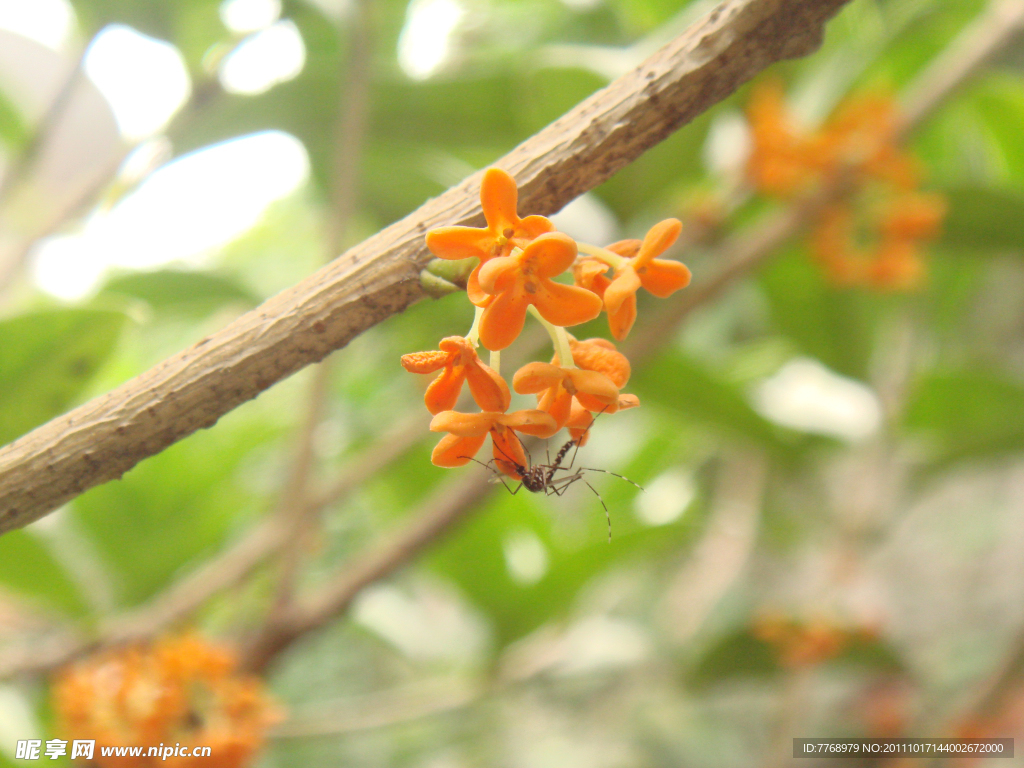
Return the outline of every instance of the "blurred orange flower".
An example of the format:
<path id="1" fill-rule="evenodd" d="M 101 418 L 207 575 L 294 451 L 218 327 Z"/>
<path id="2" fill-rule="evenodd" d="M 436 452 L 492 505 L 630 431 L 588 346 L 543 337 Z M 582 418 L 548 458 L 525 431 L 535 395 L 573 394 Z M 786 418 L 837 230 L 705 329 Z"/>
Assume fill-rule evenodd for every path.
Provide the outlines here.
<path id="1" fill-rule="evenodd" d="M 752 148 L 747 164 L 747 174 L 754 186 L 763 192 L 787 197 L 802 191 L 812 182 L 816 164 L 820 166 L 821 158 L 816 158 L 806 135 L 797 128 L 786 108 L 783 86 L 776 78 L 761 81 L 753 90 L 747 110 L 752 136 Z"/>
<path id="2" fill-rule="evenodd" d="M 490 259 L 479 271 L 479 284 L 483 291 L 494 296 L 487 304 L 480 322 L 480 341 L 490 350 L 505 349 L 517 338 L 523 327 L 528 306 L 534 305 L 543 318 L 554 325 L 563 327 L 576 325 L 595 318 L 601 311 L 601 299 L 593 293 L 578 287 L 554 282 L 552 278 L 566 271 L 573 263 L 577 254 L 576 242 L 562 233 L 542 234 L 524 249 L 512 255 Z"/>
<path id="3" fill-rule="evenodd" d="M 247 765 L 263 744 L 266 730 L 282 716 L 268 697 L 261 679 L 236 673 L 233 654 L 192 634 L 160 641 L 156 645 L 127 647 L 97 654 L 60 672 L 52 690 L 60 734 L 69 739 L 95 739 L 94 764 L 132 768 L 150 768 L 154 766 L 236 768 Z M 179 756 L 100 756 L 100 746 L 156 745 L 161 743 L 210 746 L 211 754 L 205 757 Z"/>
<path id="4" fill-rule="evenodd" d="M 433 414 L 452 409 L 457 402 L 463 383 L 468 381 L 470 391 L 477 405 L 484 411 L 505 411 L 510 405 L 510 392 L 508 386 L 499 374 L 481 362 L 472 344 L 464 337 L 452 336 L 441 340 L 438 351 L 428 351 L 402 355 L 401 364 L 406 370 L 414 373 L 427 374 L 443 369 L 442 373 L 427 388 L 424 399 L 427 408 Z"/>

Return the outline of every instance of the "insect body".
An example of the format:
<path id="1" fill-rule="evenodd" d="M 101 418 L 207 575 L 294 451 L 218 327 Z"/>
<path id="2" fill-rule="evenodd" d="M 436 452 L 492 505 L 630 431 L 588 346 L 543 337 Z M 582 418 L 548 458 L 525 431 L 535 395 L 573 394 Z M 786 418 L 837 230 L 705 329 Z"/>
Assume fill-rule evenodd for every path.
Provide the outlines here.
<path id="1" fill-rule="evenodd" d="M 520 484 L 513 491 L 498 474 L 498 478 L 513 496 L 523 487 L 534 493 L 543 493 L 548 496 L 553 495 L 562 496 L 573 483 L 582 480 L 599 500 L 606 514 L 609 540 L 611 542 L 611 524 L 609 508 L 600 494 L 584 477 L 584 471 L 594 471 L 612 475 L 626 481 L 643 490 L 641 486 L 622 475 L 602 469 L 587 467 L 577 467 L 573 472 L 576 455 L 575 451 L 568 466 L 563 466 L 562 461 L 575 446 L 577 451 L 582 437 L 567 442 L 560 448 L 553 461 L 549 460 L 547 464 L 533 464 L 528 451 L 527 458 L 529 463 L 526 467 L 503 453 L 506 458 L 499 460 L 511 466 L 520 477 Z M 564 476 L 557 476 L 557 472 L 566 472 Z"/>

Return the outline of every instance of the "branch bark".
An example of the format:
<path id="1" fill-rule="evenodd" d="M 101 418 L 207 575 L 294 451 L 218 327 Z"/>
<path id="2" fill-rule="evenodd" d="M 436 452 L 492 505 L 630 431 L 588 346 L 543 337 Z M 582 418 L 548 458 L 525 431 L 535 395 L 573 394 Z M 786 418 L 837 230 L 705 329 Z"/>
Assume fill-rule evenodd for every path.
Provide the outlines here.
<path id="1" fill-rule="evenodd" d="M 97 484 L 119 477 L 134 465 L 197 430 L 212 426 L 221 416 L 302 367 L 318 361 L 370 327 L 423 297 L 417 276 L 428 257 L 422 241 L 426 231 L 441 224 L 480 223 L 479 174 L 475 175 L 341 256 L 332 263 L 208 337 L 116 389 L 40 427 L 0 451 L 0 533 L 26 525 Z M 517 177 L 523 210 L 549 214 L 603 181 L 777 60 L 809 54 L 820 44 L 824 24 L 848 0 L 727 0 L 640 66 L 599 91 L 496 163 Z"/>

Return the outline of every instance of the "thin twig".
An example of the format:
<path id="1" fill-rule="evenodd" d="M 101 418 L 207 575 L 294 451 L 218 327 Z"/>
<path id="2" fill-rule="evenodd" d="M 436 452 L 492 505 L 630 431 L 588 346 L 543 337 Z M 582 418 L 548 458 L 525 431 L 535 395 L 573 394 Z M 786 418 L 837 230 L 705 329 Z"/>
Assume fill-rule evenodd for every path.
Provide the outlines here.
<path id="1" fill-rule="evenodd" d="M 341 251 L 356 205 L 359 183 L 359 158 L 366 134 L 370 89 L 370 65 L 372 53 L 368 0 L 359 0 L 344 25 L 344 36 L 349 47 L 349 55 L 337 77 L 342 86 L 336 109 L 330 198 L 325 239 L 326 261 L 330 261 Z M 278 586 L 269 620 L 273 623 L 277 615 L 287 609 L 293 594 L 300 567 L 313 535 L 320 508 L 306 503 L 315 461 L 315 434 L 322 421 L 329 397 L 332 367 L 331 359 L 327 358 L 315 367 L 306 404 L 306 413 L 298 437 L 293 469 L 286 485 L 279 512 L 291 520 L 290 533 L 283 549 Z"/>
<path id="2" fill-rule="evenodd" d="M 762 453 L 750 449 L 726 457 L 716 484 L 714 508 L 706 532 L 674 576 L 664 596 L 666 625 L 676 642 L 685 643 L 697 633 L 722 597 L 742 573 L 753 551 L 758 530 L 768 473 L 768 461 Z"/>
<path id="3" fill-rule="evenodd" d="M 282 651 L 305 634 L 324 625 L 346 610 L 353 600 L 365 587 L 390 575 L 406 564 L 418 553 L 435 542 L 478 506 L 495 487 L 489 482 L 491 474 L 483 470 L 471 470 L 459 479 L 443 484 L 429 499 L 411 521 L 405 522 L 396 532 L 343 568 L 325 587 L 278 619 L 277 624 L 265 626 L 249 643 L 243 657 L 243 667 L 260 672 Z"/>
<path id="4" fill-rule="evenodd" d="M 1024 4 L 1019 0 L 992 0 L 982 14 L 941 53 L 907 91 L 902 101 L 903 109 L 904 132 L 909 132 L 921 123 L 1000 51 L 1024 31 Z"/>

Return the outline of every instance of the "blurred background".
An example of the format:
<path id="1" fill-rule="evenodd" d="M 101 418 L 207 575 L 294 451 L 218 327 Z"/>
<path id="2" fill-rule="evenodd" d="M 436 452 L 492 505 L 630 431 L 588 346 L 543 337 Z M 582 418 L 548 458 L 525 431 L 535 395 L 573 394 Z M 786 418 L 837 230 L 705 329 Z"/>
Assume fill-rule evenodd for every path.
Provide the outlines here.
<path id="1" fill-rule="evenodd" d="M 657 336 L 636 359 L 631 384 L 643 407 L 599 420 L 579 461 L 641 483 L 588 473 L 612 514 L 612 542 L 600 503 L 581 482 L 559 498 L 493 491 L 401 569 L 362 588 L 346 611 L 275 656 L 266 683 L 283 712 L 254 765 L 465 768 L 789 765 L 793 736 L 1024 736 L 1024 42 L 1010 41 L 969 77 L 956 71 L 960 36 L 1001 27 L 981 0 L 853 0 L 829 25 L 819 53 L 770 68 L 796 132 L 813 133 L 851 94 L 884 93 L 898 101 L 924 77 L 953 73 L 935 109 L 915 120 L 904 147 L 920 166 L 920 186 L 947 210 L 939 235 L 915 245 L 913 281 L 844 281 L 822 266 L 821 239 L 790 238 L 680 323 L 658 315 L 686 292 L 659 303 L 643 296 L 636 333 Z M 116 386 L 213 331 L 503 154 L 677 35 L 714 4 L 670 0 L 81 0 L 0 0 L 0 445 Z M 471 305 L 460 295 L 421 302 L 203 430 L 29 527 L 0 536 L 0 767 L 15 764 L 16 740 L 61 735 L 50 693 L 51 670 L 126 616 L 150 637 L 191 627 L 214 639 L 245 643 L 264 624 L 281 595 L 310 593 L 446 494 L 463 472 L 432 467 L 420 377 L 400 371 L 398 357 L 469 329 Z M 746 112 L 762 76 L 553 217 L 560 229 L 592 244 L 639 236 L 661 218 L 681 217 L 689 233 L 668 256 L 688 263 L 696 285 L 720 268 L 724 247 L 792 203 L 747 181 L 753 139 Z M 219 585 L 174 612 L 139 614 L 211 561 Z M 548 357 L 540 338 L 525 336 L 514 349 L 524 360 Z M 266 527 L 294 511 L 305 521 L 298 536 Z M 250 558 L 234 577 L 222 555 L 240 545 Z M 602 317 L 573 333 L 609 337 Z M 873 236 L 852 228 L 857 249 Z"/>

